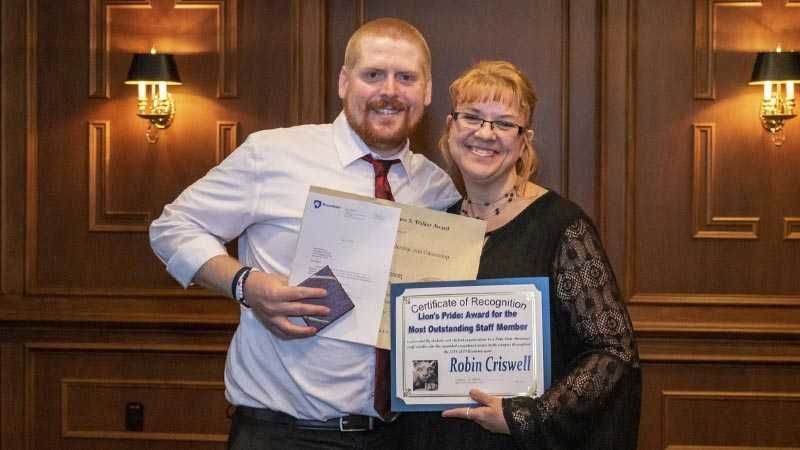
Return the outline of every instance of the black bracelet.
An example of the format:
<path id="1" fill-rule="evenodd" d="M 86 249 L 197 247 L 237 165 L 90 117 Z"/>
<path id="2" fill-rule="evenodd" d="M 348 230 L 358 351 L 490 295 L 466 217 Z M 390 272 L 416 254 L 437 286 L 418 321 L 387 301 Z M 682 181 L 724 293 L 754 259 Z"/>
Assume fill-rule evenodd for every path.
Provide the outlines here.
<path id="1" fill-rule="evenodd" d="M 251 268 L 247 266 L 243 266 L 236 272 L 232 280 L 231 289 L 232 297 L 238 301 L 237 290 L 237 285 L 239 284 L 239 280 L 245 272 L 248 272 Z"/>
<path id="2" fill-rule="evenodd" d="M 239 285 L 241 290 L 239 291 L 240 295 L 237 299 L 241 305 L 245 306 L 246 308 L 250 308 L 250 306 L 247 302 L 244 294 L 245 284 L 250 274 L 255 271 L 259 271 L 259 270 L 248 266 L 248 270 L 244 272 L 241 276 L 241 281 Z"/>

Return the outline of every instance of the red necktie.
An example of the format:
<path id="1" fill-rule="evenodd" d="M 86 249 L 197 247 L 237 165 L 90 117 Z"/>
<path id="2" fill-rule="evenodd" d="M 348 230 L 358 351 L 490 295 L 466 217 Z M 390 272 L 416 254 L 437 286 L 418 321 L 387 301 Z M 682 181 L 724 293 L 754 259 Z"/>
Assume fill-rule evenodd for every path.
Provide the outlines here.
<path id="1" fill-rule="evenodd" d="M 398 159 L 386 160 L 378 159 L 374 159 L 371 155 L 367 154 L 361 158 L 371 163 L 373 167 L 375 176 L 375 183 L 374 194 L 375 198 L 395 201 L 388 180 L 388 173 L 392 165 L 401 161 Z"/>
<path id="2" fill-rule="evenodd" d="M 389 375 L 390 352 L 376 347 L 374 406 L 377 412 L 384 418 L 389 418 L 390 394 L 390 373 Z M 394 201 L 394 198 L 388 180 L 388 172 L 393 164 L 401 161 L 399 159 L 387 160 L 374 159 L 371 155 L 367 154 L 361 158 L 373 164 L 375 179 L 374 197 Z"/>

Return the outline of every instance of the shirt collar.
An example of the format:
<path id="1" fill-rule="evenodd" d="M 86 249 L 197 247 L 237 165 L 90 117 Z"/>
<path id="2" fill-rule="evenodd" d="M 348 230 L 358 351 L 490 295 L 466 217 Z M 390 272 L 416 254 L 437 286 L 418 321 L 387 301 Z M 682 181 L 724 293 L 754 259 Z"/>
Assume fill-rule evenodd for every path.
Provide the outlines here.
<path id="1" fill-rule="evenodd" d="M 361 138 L 349 124 L 343 111 L 342 110 L 333 123 L 334 144 L 340 161 L 344 168 L 367 154 L 371 154 L 376 159 L 399 159 L 404 171 L 410 179 L 411 160 L 413 155 L 410 150 L 408 138 L 401 150 L 390 158 L 386 158 L 371 151 Z"/>

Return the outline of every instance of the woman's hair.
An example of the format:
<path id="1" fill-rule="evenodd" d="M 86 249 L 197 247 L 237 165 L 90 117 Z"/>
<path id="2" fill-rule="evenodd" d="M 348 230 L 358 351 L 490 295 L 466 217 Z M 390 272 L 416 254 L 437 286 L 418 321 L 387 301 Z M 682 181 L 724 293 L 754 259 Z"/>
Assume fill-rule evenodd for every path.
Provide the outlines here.
<path id="1" fill-rule="evenodd" d="M 465 103 L 488 102 L 498 102 L 518 110 L 525 119 L 521 125 L 532 129 L 532 120 L 537 98 L 530 80 L 512 63 L 505 61 L 481 61 L 469 68 L 453 81 L 449 88 L 452 110 Z M 523 141 L 521 155 L 515 165 L 515 170 L 518 177 L 518 184 L 514 186 L 517 193 L 522 194 L 527 181 L 535 175 L 538 168 L 538 159 L 533 145 L 531 133 L 524 132 L 522 137 Z M 463 189 L 463 179 L 459 171 L 454 169 L 448 143 L 450 130 L 453 120 L 449 120 L 439 141 L 439 147 L 459 188 Z"/>

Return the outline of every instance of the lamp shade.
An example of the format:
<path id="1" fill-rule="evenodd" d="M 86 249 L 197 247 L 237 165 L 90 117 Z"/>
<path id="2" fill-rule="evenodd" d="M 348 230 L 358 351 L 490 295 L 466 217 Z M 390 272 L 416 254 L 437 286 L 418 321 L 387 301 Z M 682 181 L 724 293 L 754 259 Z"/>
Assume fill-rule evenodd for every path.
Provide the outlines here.
<path id="1" fill-rule="evenodd" d="M 125 84 L 135 84 L 138 82 L 165 82 L 169 85 L 182 85 L 175 60 L 172 54 L 135 53 L 132 59 L 127 78 Z"/>
<path id="2" fill-rule="evenodd" d="M 768 81 L 772 82 L 777 81 L 789 81 L 800 82 L 800 52 L 758 52 L 749 84 L 754 85 L 759 84 L 763 84 Z"/>

